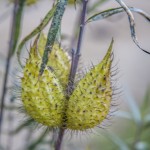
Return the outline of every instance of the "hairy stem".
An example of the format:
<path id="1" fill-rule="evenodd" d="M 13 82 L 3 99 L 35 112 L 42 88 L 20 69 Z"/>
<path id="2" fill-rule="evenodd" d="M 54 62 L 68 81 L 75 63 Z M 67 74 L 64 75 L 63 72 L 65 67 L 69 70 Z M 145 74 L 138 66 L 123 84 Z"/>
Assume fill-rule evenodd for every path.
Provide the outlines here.
<path id="1" fill-rule="evenodd" d="M 83 0 L 83 7 L 81 15 L 81 19 L 80 28 L 79 36 L 77 45 L 77 49 L 75 53 L 73 50 L 72 57 L 72 61 L 70 73 L 69 78 L 69 82 L 66 90 L 67 92 L 67 99 L 69 98 L 72 92 L 73 91 L 69 89 L 73 89 L 74 81 L 78 65 L 80 55 L 81 47 L 83 36 L 84 29 L 85 25 L 85 19 L 87 8 L 87 6 L 88 0 Z M 55 145 L 55 150 L 61 150 L 61 146 L 63 138 L 65 131 L 65 129 L 64 128 L 60 128 L 59 134 Z"/>
<path id="2" fill-rule="evenodd" d="M 6 87 L 8 78 L 8 74 L 10 66 L 10 60 L 12 55 L 15 50 L 17 42 L 19 37 L 20 31 L 20 27 L 22 12 L 25 0 L 15 0 L 14 4 L 13 17 L 12 27 L 11 32 L 10 39 L 9 48 L 7 56 L 6 66 L 4 78 L 2 93 L 1 101 L 0 118 L 0 137 L 1 135 L 3 116 L 4 104 L 4 103 L 6 92 Z"/>

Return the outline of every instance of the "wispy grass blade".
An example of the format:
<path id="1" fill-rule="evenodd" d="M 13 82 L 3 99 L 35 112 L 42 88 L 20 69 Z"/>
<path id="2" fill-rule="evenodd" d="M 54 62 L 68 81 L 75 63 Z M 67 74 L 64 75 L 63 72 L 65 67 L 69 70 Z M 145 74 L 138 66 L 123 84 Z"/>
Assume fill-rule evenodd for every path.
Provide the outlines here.
<path id="1" fill-rule="evenodd" d="M 35 150 L 40 143 L 42 142 L 49 132 L 48 133 L 47 128 L 35 141 L 28 146 L 28 150 Z"/>
<path id="2" fill-rule="evenodd" d="M 33 119 L 30 119 L 24 122 L 15 129 L 11 134 L 17 134 L 23 129 L 26 127 L 28 127 L 33 121 Z"/>
<path id="3" fill-rule="evenodd" d="M 104 135 L 108 137 L 118 148 L 120 150 L 130 150 L 129 146 L 124 142 L 124 140 L 119 137 L 119 136 L 112 132 L 105 132 Z"/>
<path id="4" fill-rule="evenodd" d="M 19 64 L 23 67 L 22 63 L 21 62 L 20 57 L 22 49 L 26 42 L 36 35 L 43 30 L 50 21 L 52 18 L 56 9 L 57 3 L 46 15 L 41 22 L 30 34 L 25 37 L 19 45 L 18 48 L 17 52 L 17 56 Z"/>

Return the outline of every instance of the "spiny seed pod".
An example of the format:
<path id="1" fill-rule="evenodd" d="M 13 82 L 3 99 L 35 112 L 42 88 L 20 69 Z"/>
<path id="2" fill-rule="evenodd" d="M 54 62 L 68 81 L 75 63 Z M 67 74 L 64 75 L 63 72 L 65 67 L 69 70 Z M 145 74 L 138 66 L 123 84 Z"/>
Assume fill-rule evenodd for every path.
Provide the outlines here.
<path id="1" fill-rule="evenodd" d="M 41 35 L 40 40 L 38 36 L 35 41 L 33 46 L 30 51 L 30 55 L 27 61 L 23 71 L 23 77 L 21 80 L 21 88 L 22 86 L 21 96 L 26 112 L 35 120 L 40 123 L 46 126 L 53 127 L 64 127 L 73 130 L 84 130 L 92 128 L 100 124 L 107 116 L 109 112 L 112 98 L 112 92 L 110 75 L 111 73 L 110 71 L 112 62 L 111 58 L 113 41 L 112 42 L 105 57 L 104 58 L 101 63 L 92 68 L 78 83 L 73 92 L 71 96 L 66 98 L 65 90 L 64 89 L 62 79 L 68 79 L 68 73 L 70 70 L 70 64 L 68 60 L 67 56 L 64 51 L 60 49 L 58 45 L 54 45 L 54 47 L 49 57 L 48 65 L 44 71 L 43 75 L 39 77 L 39 73 L 40 65 L 42 60 L 41 56 L 43 52 L 43 46 L 45 43 L 44 35 Z M 63 71 L 65 65 L 61 65 L 66 63 L 67 59 L 66 75 L 64 71 L 62 76 L 58 76 L 57 70 Z M 57 53 L 57 57 L 55 56 Z"/>
<path id="2" fill-rule="evenodd" d="M 49 66 L 54 72 L 56 76 L 57 77 L 64 88 L 65 89 L 68 83 L 68 78 L 70 70 L 71 65 L 70 60 L 68 53 L 63 50 L 58 44 L 54 44 L 52 52 L 50 53 L 49 60 L 47 66 Z M 43 33 L 41 33 L 38 45 L 38 50 L 40 54 L 41 58 L 43 55 L 44 49 L 46 44 L 46 40 L 47 40 Z"/>
<path id="3" fill-rule="evenodd" d="M 53 72 L 47 68 L 44 71 L 43 75 L 39 78 L 38 78 L 41 61 L 41 58 L 38 56 L 37 51 L 37 44 L 36 41 L 30 51 L 30 55 L 23 70 L 23 77 L 21 80 L 21 88 L 22 86 L 21 96 L 26 112 L 35 120 L 40 123 L 47 126 L 53 127 L 57 127 L 61 126 L 62 122 L 62 118 L 64 106 L 64 99 L 63 89 L 57 78 Z"/>
<path id="4" fill-rule="evenodd" d="M 92 68 L 78 84 L 72 94 L 68 102 L 68 108 L 66 113 L 67 119 L 67 128 L 74 130 L 84 130 L 95 127 L 95 126 L 99 124 L 105 119 L 109 112 L 112 98 L 112 92 L 110 74 L 110 70 L 112 62 L 111 57 L 113 41 L 112 42 L 105 57 L 104 58 L 101 63 Z"/>

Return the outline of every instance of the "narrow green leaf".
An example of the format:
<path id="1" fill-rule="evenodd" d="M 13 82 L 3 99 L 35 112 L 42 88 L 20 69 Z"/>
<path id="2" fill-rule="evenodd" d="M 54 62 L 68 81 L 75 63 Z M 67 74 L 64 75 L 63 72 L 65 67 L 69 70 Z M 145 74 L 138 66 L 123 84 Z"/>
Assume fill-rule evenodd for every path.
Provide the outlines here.
<path id="1" fill-rule="evenodd" d="M 54 43 L 56 39 L 57 34 L 59 30 L 59 29 L 62 19 L 64 13 L 68 2 L 68 0 L 59 0 L 59 1 L 56 7 L 56 11 L 55 11 L 51 26 L 49 30 L 49 32 L 47 38 L 47 42 L 46 44 L 44 53 L 42 58 L 42 62 L 39 73 L 40 77 L 42 75 L 45 68 L 47 64 L 48 60 L 48 56 L 49 54 L 52 50 Z"/>
<path id="2" fill-rule="evenodd" d="M 114 133 L 112 132 L 105 132 L 104 135 L 106 135 L 113 143 L 117 145 L 119 150 L 130 150 L 130 149 L 126 143 L 119 137 Z"/>
<path id="3" fill-rule="evenodd" d="M 33 119 L 30 119 L 26 121 L 20 125 L 13 131 L 12 132 L 11 134 L 17 134 L 23 129 L 28 126 L 33 122 L 34 122 Z"/>
<path id="4" fill-rule="evenodd" d="M 144 113 L 145 113 L 150 111 L 150 106 L 149 108 L 150 104 L 150 89 L 149 87 L 145 95 L 144 100 L 142 104 L 141 110 L 143 114 Z"/>
<path id="5" fill-rule="evenodd" d="M 93 15 L 87 19 L 86 23 L 94 21 L 98 21 L 112 16 L 117 14 L 120 13 L 124 12 L 124 9 L 121 7 L 116 7 L 118 8 L 114 8 L 108 9 L 104 11 L 97 13 Z M 131 7 L 129 7 L 130 10 L 137 13 L 141 15 L 148 21 L 150 21 L 150 17 L 149 14 L 148 14 L 142 10 L 137 8 Z"/>
<path id="6" fill-rule="evenodd" d="M 28 150 L 35 150 L 37 147 L 44 139 L 49 132 L 48 133 L 47 129 L 41 134 L 40 135 L 33 143 L 32 143 L 28 146 Z"/>
<path id="7" fill-rule="evenodd" d="M 125 91 L 125 95 L 126 99 L 125 99 L 129 107 L 132 114 L 131 114 L 136 124 L 137 122 L 137 125 L 140 125 L 142 121 L 141 113 L 139 108 L 134 99 L 131 95 L 127 88 L 125 88 L 124 91 Z"/>
<path id="8" fill-rule="evenodd" d="M 143 121 L 144 125 L 144 129 L 146 129 L 150 128 L 150 114 L 148 114 L 144 117 Z"/>
<path id="9" fill-rule="evenodd" d="M 15 27 L 14 32 L 13 30 L 14 34 L 14 38 L 13 36 L 14 41 L 13 42 L 12 51 L 11 55 L 13 55 L 16 49 L 16 48 L 20 34 L 21 23 L 23 10 L 25 2 L 25 0 L 21 0 L 18 2 L 18 6 L 16 7 L 18 7 L 17 12 L 13 12 L 16 13 L 16 17 L 15 15 L 16 18 L 13 23 Z"/>
<path id="10" fill-rule="evenodd" d="M 46 15 L 39 25 L 28 35 L 24 38 L 20 44 L 19 44 L 17 52 L 17 56 L 19 64 L 23 67 L 23 65 L 21 63 L 20 57 L 22 49 L 25 43 L 30 39 L 43 30 L 48 23 L 49 23 L 53 16 L 56 9 L 57 3 Z"/>
<path id="11" fill-rule="evenodd" d="M 60 24 L 56 37 L 56 41 L 60 46 L 61 44 L 61 24 Z"/>

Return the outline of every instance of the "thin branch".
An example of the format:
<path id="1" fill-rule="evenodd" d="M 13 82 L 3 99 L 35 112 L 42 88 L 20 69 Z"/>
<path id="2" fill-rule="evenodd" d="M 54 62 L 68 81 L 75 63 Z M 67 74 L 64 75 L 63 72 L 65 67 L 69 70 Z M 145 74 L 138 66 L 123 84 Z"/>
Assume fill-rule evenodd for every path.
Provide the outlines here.
<path id="1" fill-rule="evenodd" d="M 72 88 L 73 86 L 75 77 L 79 61 L 81 48 L 82 38 L 83 40 L 83 35 L 85 24 L 85 18 L 87 10 L 87 6 L 88 0 L 83 0 L 83 8 L 81 16 L 80 30 L 79 35 L 77 46 L 77 50 L 76 50 L 75 55 L 73 50 L 73 56 L 72 60 L 71 71 L 69 77 L 69 81 L 70 81 L 68 85 L 68 89 L 67 91 L 71 94 L 73 92 L 69 90 L 70 89 L 74 89 Z"/>
<path id="2" fill-rule="evenodd" d="M 83 7 L 81 17 L 80 29 L 78 41 L 77 48 L 76 52 L 72 51 L 73 52 L 72 55 L 72 61 L 70 73 L 69 78 L 69 82 L 66 90 L 67 92 L 67 98 L 69 98 L 69 97 L 72 92 L 72 90 L 70 92 L 70 88 L 71 89 L 73 89 L 74 81 L 78 65 L 80 55 L 81 47 L 83 36 L 84 29 L 85 25 L 85 18 L 87 10 L 87 6 L 88 0 L 83 0 Z M 55 144 L 55 150 L 61 150 L 61 146 L 63 138 L 65 131 L 65 129 L 64 128 L 60 128 L 59 134 L 57 140 Z"/>
<path id="3" fill-rule="evenodd" d="M 7 89 L 6 88 L 8 77 L 9 70 L 10 66 L 10 60 L 13 52 L 16 46 L 18 40 L 19 34 L 19 30 L 20 28 L 18 30 L 18 25 L 20 26 L 21 19 L 21 15 L 23 13 L 19 10 L 23 8 L 25 0 L 15 0 L 14 8 L 13 13 L 13 18 L 11 33 L 10 39 L 9 48 L 7 56 L 6 66 L 4 78 L 2 93 L 1 101 L 0 118 L 0 136 L 1 138 L 2 124 L 3 118 L 4 102 Z M 19 14 L 17 13 L 21 13 L 21 14 Z"/>

